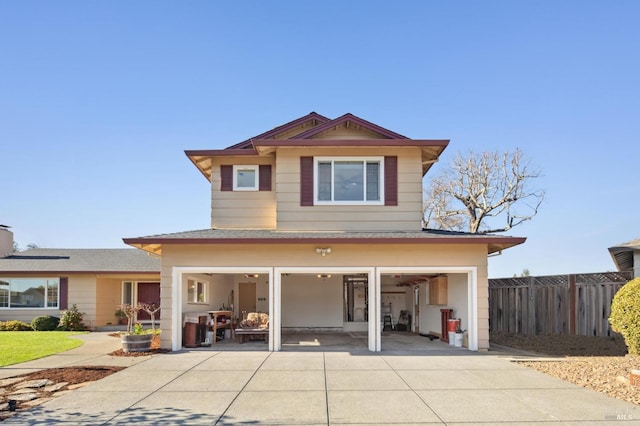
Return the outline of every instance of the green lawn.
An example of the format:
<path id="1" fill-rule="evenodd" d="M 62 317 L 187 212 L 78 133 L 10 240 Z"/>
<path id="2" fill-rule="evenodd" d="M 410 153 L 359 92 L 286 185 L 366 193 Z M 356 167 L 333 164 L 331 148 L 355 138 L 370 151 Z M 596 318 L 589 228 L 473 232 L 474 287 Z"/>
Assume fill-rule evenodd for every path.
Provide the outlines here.
<path id="1" fill-rule="evenodd" d="M 84 343 L 80 340 L 71 338 L 69 336 L 85 333 L 83 332 L 49 331 L 1 331 L 0 336 L 0 367 L 32 360 L 72 349 L 80 346 Z"/>

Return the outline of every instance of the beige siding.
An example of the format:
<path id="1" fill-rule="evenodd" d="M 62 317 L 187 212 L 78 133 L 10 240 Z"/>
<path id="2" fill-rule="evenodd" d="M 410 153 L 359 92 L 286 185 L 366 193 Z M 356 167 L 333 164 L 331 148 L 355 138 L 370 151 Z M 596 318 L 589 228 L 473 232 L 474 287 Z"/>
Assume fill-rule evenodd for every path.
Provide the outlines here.
<path id="1" fill-rule="evenodd" d="M 0 312 L 0 321 L 11 321 L 15 320 L 24 322 L 30 324 L 33 319 L 39 316 L 48 315 L 55 316 L 59 316 L 60 311 L 53 309 L 2 309 Z"/>
<path id="2" fill-rule="evenodd" d="M 481 350 L 489 350 L 489 319 L 488 296 L 489 293 L 488 288 L 488 274 L 487 259 L 486 255 L 478 269 L 478 286 L 477 290 L 478 308 L 478 348 Z"/>
<path id="3" fill-rule="evenodd" d="M 273 165 L 274 161 L 272 157 L 219 157 L 213 159 L 211 190 L 211 228 L 247 228 L 274 229 L 276 225 L 275 166 Z M 220 165 L 260 165 L 263 164 L 272 164 L 272 191 L 220 191 Z"/>
<path id="4" fill-rule="evenodd" d="M 97 327 L 108 325 L 117 324 L 119 319 L 114 314 L 122 300 L 122 282 L 127 281 L 136 282 L 159 282 L 159 274 L 140 274 L 132 275 L 102 275 L 97 278 L 96 299 L 96 318 L 95 323 Z"/>
<path id="5" fill-rule="evenodd" d="M 97 282 L 96 297 L 96 326 L 103 326 L 107 325 L 118 324 L 118 319 L 115 315 L 115 313 L 117 306 L 121 301 L 121 286 L 122 280 L 115 278 L 98 278 Z"/>
<path id="6" fill-rule="evenodd" d="M 175 246 L 167 245 L 163 246 L 161 294 L 163 311 L 161 324 L 163 331 L 163 347 L 171 347 L 171 325 L 172 266 L 214 267 L 226 266 L 267 267 L 310 267 L 317 266 L 319 270 L 323 268 L 352 266 L 365 267 L 435 267 L 478 266 L 478 337 L 479 349 L 488 349 L 488 291 L 486 246 L 480 245 L 445 244 L 422 245 L 418 244 L 331 244 L 332 253 L 324 258 L 315 252 L 316 244 L 275 244 L 255 245 L 232 244 L 224 245 L 183 245 Z M 456 274 L 449 297 L 456 298 L 450 302 L 459 310 L 464 310 L 466 300 L 461 300 L 467 278 L 460 274 Z M 429 326 L 436 326 L 439 322 L 438 316 Z M 336 293 L 335 297 L 341 302 L 341 296 Z M 283 303 L 288 295 L 283 292 Z M 283 284 L 283 291 L 287 288 Z"/>
<path id="7" fill-rule="evenodd" d="M 419 230 L 422 225 L 422 172 L 419 148 L 338 148 L 310 149 L 288 148 L 278 150 L 276 166 L 277 226 L 278 230 L 323 230 L 384 231 Z M 342 205 L 300 206 L 300 156 L 384 156 L 386 155 L 398 155 L 398 206 L 370 205 L 360 205 L 346 206 Z"/>
<path id="8" fill-rule="evenodd" d="M 96 325 L 96 297 L 97 293 L 96 288 L 96 275 L 85 275 L 83 276 L 69 276 L 69 282 L 68 305 L 70 309 L 75 304 L 80 312 L 84 313 L 84 324 L 90 328 L 94 328 Z"/>

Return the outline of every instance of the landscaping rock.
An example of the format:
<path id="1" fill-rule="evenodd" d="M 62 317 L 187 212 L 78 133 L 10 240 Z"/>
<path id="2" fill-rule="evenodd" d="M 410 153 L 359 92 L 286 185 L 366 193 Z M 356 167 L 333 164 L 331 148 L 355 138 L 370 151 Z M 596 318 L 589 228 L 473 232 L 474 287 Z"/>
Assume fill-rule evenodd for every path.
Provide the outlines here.
<path id="1" fill-rule="evenodd" d="M 8 398 L 17 401 L 22 401 L 20 402 L 26 401 L 30 401 L 34 399 L 38 398 L 39 394 L 35 392 L 30 392 L 32 393 L 16 394 L 12 394 L 8 396 Z"/>
<path id="2" fill-rule="evenodd" d="M 53 384 L 53 381 L 52 381 L 48 379 L 40 379 L 38 380 L 32 380 L 26 381 L 15 386 L 14 389 L 31 388 L 39 388 L 43 387 L 47 385 Z"/>
<path id="3" fill-rule="evenodd" d="M 640 387 L 629 384 L 629 380 L 618 379 L 629 377 L 629 372 L 640 365 L 640 355 L 627 355 L 623 340 L 619 338 L 584 336 L 547 335 L 530 336 L 501 333 L 491 333 L 490 342 L 544 355 L 556 356 L 555 360 L 542 360 L 518 361 L 518 364 L 526 366 L 566 381 L 616 398 L 640 405 Z"/>
<path id="4" fill-rule="evenodd" d="M 23 405 L 25 407 L 30 408 L 35 406 L 40 405 L 53 399 L 55 399 L 52 397 L 43 397 L 32 400 L 24 402 Z"/>
<path id="5" fill-rule="evenodd" d="M 0 379 L 0 388 L 2 388 L 7 387 L 24 380 L 24 378 L 22 377 L 14 377 L 10 378 Z"/>
<path id="6" fill-rule="evenodd" d="M 67 387 L 68 390 L 74 390 L 85 386 L 91 383 L 92 382 L 84 382 L 82 383 L 81 383 L 69 385 Z"/>
<path id="7" fill-rule="evenodd" d="M 61 382 L 51 385 L 45 386 L 44 391 L 47 392 L 56 392 L 62 389 L 69 384 L 67 383 L 69 382 Z"/>

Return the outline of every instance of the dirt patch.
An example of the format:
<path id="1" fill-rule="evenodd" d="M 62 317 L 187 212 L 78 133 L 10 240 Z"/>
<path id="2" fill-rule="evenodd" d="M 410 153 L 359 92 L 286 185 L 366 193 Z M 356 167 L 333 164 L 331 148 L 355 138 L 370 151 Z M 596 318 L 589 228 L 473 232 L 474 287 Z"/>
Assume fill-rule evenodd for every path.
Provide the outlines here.
<path id="1" fill-rule="evenodd" d="M 125 368 L 126 367 L 106 366 L 86 366 L 81 367 L 69 367 L 48 369 L 19 376 L 16 376 L 28 380 L 48 379 L 56 383 L 67 382 L 70 384 L 75 384 L 99 380 Z"/>
<path id="2" fill-rule="evenodd" d="M 77 367 L 53 368 L 0 380 L 0 421 L 6 420 L 16 413 L 39 405 L 51 399 L 122 370 L 125 367 L 113 366 L 84 366 Z"/>
<path id="3" fill-rule="evenodd" d="M 566 335 L 545 335 L 529 336 L 517 334 L 497 333 L 492 333 L 490 337 L 490 343 L 501 345 L 524 350 L 537 352 L 552 356 L 623 356 L 627 354 L 627 349 L 622 337 L 604 337 L 588 336 Z"/>
<path id="4" fill-rule="evenodd" d="M 629 375 L 631 370 L 640 369 L 640 356 L 628 354 L 622 338 L 614 337 L 566 336 L 557 335 L 527 336 L 499 333 L 490 335 L 491 342 L 497 344 L 549 356 L 558 357 L 558 361 L 516 361 L 520 364 L 574 384 L 599 392 L 618 399 L 640 405 L 640 387 L 629 384 Z"/>

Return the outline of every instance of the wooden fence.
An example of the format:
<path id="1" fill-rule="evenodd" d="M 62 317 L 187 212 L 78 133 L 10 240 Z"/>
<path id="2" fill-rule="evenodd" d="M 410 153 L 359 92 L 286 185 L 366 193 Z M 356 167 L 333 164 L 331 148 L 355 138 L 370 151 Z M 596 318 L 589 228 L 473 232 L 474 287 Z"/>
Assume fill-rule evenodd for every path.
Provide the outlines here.
<path id="1" fill-rule="evenodd" d="M 595 336 L 612 336 L 612 331 L 608 322 L 612 299 L 616 292 L 633 277 L 631 273 L 608 272 L 602 273 L 489 279 L 489 315 L 491 332 L 517 333 L 534 335 L 539 334 L 571 334 Z"/>

